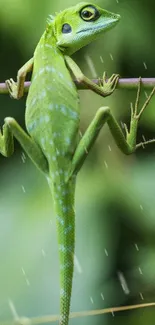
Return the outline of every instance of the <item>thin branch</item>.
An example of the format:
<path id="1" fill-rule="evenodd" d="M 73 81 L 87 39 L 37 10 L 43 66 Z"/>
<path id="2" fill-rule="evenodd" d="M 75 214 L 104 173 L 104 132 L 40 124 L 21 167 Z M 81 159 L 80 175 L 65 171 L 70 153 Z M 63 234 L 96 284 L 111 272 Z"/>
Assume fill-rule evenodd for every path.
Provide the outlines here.
<path id="1" fill-rule="evenodd" d="M 73 312 L 70 314 L 70 318 L 75 318 L 89 316 L 99 315 L 107 313 L 112 313 L 120 311 L 143 308 L 148 307 L 155 306 L 155 302 L 153 303 L 148 303 L 133 305 L 110 308 L 107 308 L 103 309 L 86 311 L 78 312 Z M 59 320 L 59 315 L 52 315 L 54 316 L 49 315 L 48 316 L 32 317 L 34 318 L 19 317 L 17 321 L 17 318 L 11 321 L 11 320 L 7 322 L 3 322 L 3 325 L 12 325 L 10 324 L 19 325 L 33 325 L 46 324 L 54 322 Z"/>
<path id="2" fill-rule="evenodd" d="M 137 89 L 139 78 L 120 78 L 118 84 L 116 88 L 121 89 Z M 142 86 L 147 89 L 150 89 L 154 87 L 155 85 L 155 78 L 142 78 L 141 80 L 142 82 Z M 8 92 L 8 90 L 5 84 L 6 83 L 0 83 L 0 94 L 7 94 Z M 74 81 L 78 89 L 82 90 L 87 89 L 87 87 L 76 80 Z M 30 86 L 30 82 L 29 81 L 24 83 L 25 87 L 24 85 L 25 91 L 27 93 Z M 94 83 L 99 85 L 99 80 L 97 79 L 92 79 L 92 80 Z"/>

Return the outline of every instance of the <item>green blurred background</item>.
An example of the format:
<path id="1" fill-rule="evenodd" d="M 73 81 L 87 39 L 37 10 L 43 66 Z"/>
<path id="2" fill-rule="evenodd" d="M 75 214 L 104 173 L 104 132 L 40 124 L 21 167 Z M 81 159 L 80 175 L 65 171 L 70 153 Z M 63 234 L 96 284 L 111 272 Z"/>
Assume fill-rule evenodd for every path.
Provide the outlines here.
<path id="1" fill-rule="evenodd" d="M 117 148 L 106 125 L 101 133 L 78 178 L 76 196 L 76 260 L 71 311 L 76 311 L 96 309 L 122 305 L 149 302 L 155 301 L 155 145 L 151 145 L 128 157 L 124 156 Z M 9 159 L 0 156 L 0 320 L 2 324 L 4 320 L 13 319 L 8 300 L 11 299 L 19 315 L 28 317 L 59 313 L 59 271 L 55 223 L 52 199 L 45 179 L 24 154 L 19 144 L 15 141 L 15 154 Z M 107 70 L 109 75 L 117 72 L 123 77 L 155 77 L 155 51 L 154 40 L 155 22 L 154 15 L 155 5 L 154 1 L 136 0 L 99 0 L 93 2 L 108 10 L 118 13 L 123 17 L 115 29 L 110 31 L 94 43 L 76 53 L 73 57 L 86 75 L 90 77 L 102 76 L 102 71 Z M 35 47 L 45 28 L 47 16 L 77 3 L 75 0 L 58 1 L 44 0 L 0 0 L 0 83 L 10 77 L 16 77 L 16 72 L 32 55 Z M 82 134 L 101 105 L 110 106 L 119 123 L 124 122 L 129 123 L 130 115 L 130 102 L 134 102 L 137 91 L 125 90 L 117 90 L 111 97 L 104 99 L 89 91 L 80 91 L 81 105 L 81 128 Z M 155 323 L 155 308 L 147 308 L 138 310 L 71 320 L 70 324 L 74 325 L 79 324 L 132 324 L 151 325 Z M 10 99 L 8 95 L 0 95 L 0 122 L 2 126 L 5 116 L 13 116 L 24 128 L 25 98 L 17 102 Z M 146 140 L 155 136 L 155 96 L 143 116 L 138 133 L 138 142 L 145 135 Z M 142 102 L 147 98 L 144 92 L 141 98 Z"/>

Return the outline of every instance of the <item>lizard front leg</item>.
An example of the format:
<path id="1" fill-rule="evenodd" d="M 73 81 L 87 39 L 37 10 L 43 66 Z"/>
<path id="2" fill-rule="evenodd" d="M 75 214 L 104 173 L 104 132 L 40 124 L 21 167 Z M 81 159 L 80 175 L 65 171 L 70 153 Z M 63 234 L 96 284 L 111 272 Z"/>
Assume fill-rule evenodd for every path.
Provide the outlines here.
<path id="1" fill-rule="evenodd" d="M 24 84 L 26 77 L 27 73 L 31 71 L 33 68 L 33 64 L 34 60 L 32 57 L 30 60 L 23 65 L 20 69 L 17 74 L 17 84 L 12 78 L 7 80 L 6 79 L 6 84 L 9 90 L 10 96 L 14 98 L 15 99 L 19 99 L 23 96 L 24 92 Z"/>
<path id="2" fill-rule="evenodd" d="M 84 75 L 78 66 L 69 56 L 65 56 L 65 61 L 69 69 L 70 69 L 77 80 L 79 82 L 87 86 L 87 88 L 104 97 L 111 95 L 114 91 L 117 85 L 118 79 L 119 81 L 119 76 L 118 74 L 114 74 L 110 77 L 108 81 L 106 81 L 106 74 L 104 71 L 103 76 L 103 80 L 102 82 L 100 78 L 99 81 L 99 85 L 97 85 Z"/>
<path id="3" fill-rule="evenodd" d="M 13 154 L 14 150 L 14 146 L 13 135 L 8 125 L 5 123 L 3 126 L 2 130 L 0 130 L 0 152 L 3 156 L 8 157 L 9 157 Z"/>
<path id="4" fill-rule="evenodd" d="M 140 147 L 146 144 L 155 143 L 155 139 L 150 140 L 136 144 L 136 139 L 137 133 L 138 123 L 145 109 L 149 103 L 152 97 L 155 92 L 155 86 L 149 96 L 142 107 L 138 114 L 138 108 L 140 93 L 141 80 L 140 78 L 137 94 L 136 100 L 134 108 L 131 106 L 131 116 L 130 127 L 129 132 L 126 125 L 125 126 L 126 137 L 123 133 L 115 118 L 113 116 L 109 108 L 110 107 L 101 107 L 97 112 L 95 117 L 86 131 L 81 140 L 77 148 L 73 157 L 71 169 L 69 173 L 70 178 L 73 174 L 77 174 L 84 162 L 100 131 L 104 124 L 107 122 L 114 139 L 117 145 L 122 152 L 127 155 L 131 154 L 137 150 Z"/>
<path id="5" fill-rule="evenodd" d="M 13 154 L 14 150 L 14 145 L 13 136 L 17 139 L 27 154 L 34 163 L 43 173 L 48 174 L 48 163 L 40 148 L 35 142 L 20 126 L 16 121 L 16 120 L 10 117 L 6 117 L 8 118 L 5 118 L 5 123 L 3 127 L 3 134 L 1 131 L 0 136 L 0 153 L 5 156 L 8 157 Z"/>

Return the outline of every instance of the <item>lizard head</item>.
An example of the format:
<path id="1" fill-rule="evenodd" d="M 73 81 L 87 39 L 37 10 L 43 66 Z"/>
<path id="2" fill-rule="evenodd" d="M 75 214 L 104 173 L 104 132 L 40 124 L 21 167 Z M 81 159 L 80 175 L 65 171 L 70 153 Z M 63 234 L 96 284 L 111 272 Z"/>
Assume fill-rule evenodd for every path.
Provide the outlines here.
<path id="1" fill-rule="evenodd" d="M 95 5 L 85 2 L 83 2 L 61 12 L 55 16 L 52 22 L 54 27 L 54 33 L 56 40 L 56 45 L 64 54 L 68 55 L 72 54 L 84 46 L 90 43 L 94 40 L 101 34 L 107 30 L 115 26 L 120 19 L 119 15 L 107 11 Z"/>

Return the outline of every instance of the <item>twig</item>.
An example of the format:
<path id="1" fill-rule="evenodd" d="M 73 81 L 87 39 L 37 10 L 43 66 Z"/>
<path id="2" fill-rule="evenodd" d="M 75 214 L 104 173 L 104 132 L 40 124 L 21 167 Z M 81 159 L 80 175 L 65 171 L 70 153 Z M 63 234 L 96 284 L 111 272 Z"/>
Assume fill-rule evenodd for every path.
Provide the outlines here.
<path id="1" fill-rule="evenodd" d="M 137 89 L 138 84 L 139 80 L 139 78 L 120 78 L 117 87 L 119 89 Z M 155 85 L 155 78 L 143 78 L 141 79 L 142 83 L 142 86 L 147 89 L 150 89 L 154 87 Z M 6 83 L 0 83 L 0 94 L 7 94 L 8 92 L 8 90 L 5 84 Z M 80 83 L 76 80 L 74 81 L 78 89 L 83 90 L 88 88 L 84 85 Z M 30 85 L 30 82 L 28 81 L 29 82 L 25 82 L 25 92 L 29 92 L 28 91 Z M 95 84 L 99 84 L 99 80 L 97 79 L 92 79 L 92 80 Z"/>
<path id="2" fill-rule="evenodd" d="M 107 308 L 103 309 L 86 311 L 78 312 L 73 312 L 70 314 L 70 318 L 75 318 L 89 316 L 99 315 L 107 313 L 113 313 L 115 312 L 141 308 L 155 306 L 155 302 L 151 303 L 148 303 L 133 305 L 110 308 Z M 17 325 L 33 325 L 46 324 L 54 322 L 59 320 L 59 315 L 52 315 L 54 316 L 48 315 L 50 316 L 44 316 L 29 318 L 22 317 L 17 320 L 15 320 L 7 322 L 3 322 L 3 325 L 8 325 L 12 324 Z"/>

